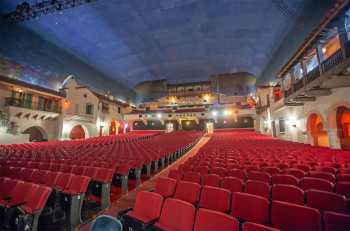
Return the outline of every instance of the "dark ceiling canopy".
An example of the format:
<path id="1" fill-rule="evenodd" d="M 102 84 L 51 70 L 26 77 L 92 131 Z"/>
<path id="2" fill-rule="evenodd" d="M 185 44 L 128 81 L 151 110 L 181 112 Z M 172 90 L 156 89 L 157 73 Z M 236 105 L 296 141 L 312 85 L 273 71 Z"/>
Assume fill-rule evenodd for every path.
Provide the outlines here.
<path id="1" fill-rule="evenodd" d="M 33 32 L 33 36 L 37 36 L 70 54 L 105 76 L 132 88 L 139 82 L 161 79 L 165 79 L 173 83 L 207 80 L 209 76 L 215 74 L 245 71 L 253 74 L 259 78 L 280 43 L 293 26 L 306 5 L 311 0 L 97 0 L 91 3 L 72 8 L 59 11 L 34 19 L 11 25 L 15 27 L 22 26 Z M 15 10 L 17 5 L 24 2 L 19 0 L 0 0 L 0 13 L 4 15 Z M 34 4 L 39 1 L 29 0 L 28 4 Z M 15 36 L 11 34 L 3 36 Z M 37 52 L 34 48 L 31 52 Z"/>

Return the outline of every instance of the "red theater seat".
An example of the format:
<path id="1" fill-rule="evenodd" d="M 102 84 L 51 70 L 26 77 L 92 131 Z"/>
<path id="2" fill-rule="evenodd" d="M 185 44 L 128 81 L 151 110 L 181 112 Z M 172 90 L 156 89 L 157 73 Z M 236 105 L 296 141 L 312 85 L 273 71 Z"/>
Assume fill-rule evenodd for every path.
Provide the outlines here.
<path id="1" fill-rule="evenodd" d="M 177 183 L 175 179 L 165 177 L 161 177 L 157 179 L 154 193 L 155 192 L 161 195 L 166 198 L 168 197 L 172 197 L 174 195 L 176 187 L 176 183 Z"/>
<path id="2" fill-rule="evenodd" d="M 285 174 L 292 175 L 299 179 L 303 178 L 303 176 L 304 178 L 306 174 L 303 170 L 299 169 L 295 169 L 291 168 L 293 169 L 287 169 L 285 170 Z"/>
<path id="3" fill-rule="evenodd" d="M 175 199 L 169 198 L 165 201 L 159 221 L 155 223 L 154 227 L 167 231 L 174 231 L 178 230 L 185 231 L 192 231 L 194 223 L 195 213 L 195 207 L 191 204 L 187 202 Z"/>
<path id="4" fill-rule="evenodd" d="M 215 211 L 206 209 L 199 209 L 197 212 L 195 222 L 194 231 L 211 231 L 215 230 L 226 231 L 239 231 L 239 222 L 234 218 L 226 214 L 224 214 L 220 212 Z"/>
<path id="5" fill-rule="evenodd" d="M 282 173 L 281 172 L 281 170 L 279 168 L 275 167 L 267 167 L 263 168 L 263 172 L 264 171 L 268 173 L 272 176 L 278 174 Z"/>
<path id="6" fill-rule="evenodd" d="M 270 184 L 271 178 L 270 174 L 263 172 L 255 171 L 252 171 L 248 172 L 248 180 L 255 180 L 264 182 Z"/>
<path id="7" fill-rule="evenodd" d="M 182 180 L 183 176 L 183 173 L 181 171 L 177 170 L 170 170 L 168 176 L 170 178 L 177 180 Z"/>
<path id="8" fill-rule="evenodd" d="M 86 192 L 91 178 L 86 176 L 72 175 L 71 180 L 67 188 L 63 191 L 71 195 L 77 195 Z"/>
<path id="9" fill-rule="evenodd" d="M 28 200 L 39 186 L 27 182 L 19 181 L 18 181 L 14 188 L 8 196 L 8 198 L 4 198 L 0 201 L 0 205 L 3 207 L 7 207 L 7 208 L 15 206 L 16 207 L 26 203 Z"/>
<path id="10" fill-rule="evenodd" d="M 338 182 L 336 185 L 335 189 L 336 193 L 338 193 L 345 196 L 349 199 L 350 199 L 350 182 Z"/>
<path id="11" fill-rule="evenodd" d="M 300 188 L 293 185 L 279 184 L 275 184 L 277 185 L 273 185 L 272 188 L 271 192 L 272 196 L 271 199 L 274 200 L 282 201 L 296 204 L 303 205 L 304 205 L 304 191 L 300 189 Z"/>
<path id="12" fill-rule="evenodd" d="M 300 185 L 300 187 L 305 191 L 311 189 L 321 190 L 326 191 L 333 191 L 333 189 L 334 185 L 330 182 L 326 180 L 317 178 L 309 177 L 305 177 L 301 180 Z"/>
<path id="13" fill-rule="evenodd" d="M 321 231 L 321 216 L 320 212 L 316 209 L 294 204 L 286 202 L 276 201 L 272 201 L 271 210 L 271 225 L 284 231 Z"/>
<path id="14" fill-rule="evenodd" d="M 228 172 L 228 176 L 235 177 L 243 180 L 244 182 L 246 179 L 246 174 L 244 170 L 238 169 L 233 169 Z"/>
<path id="15" fill-rule="evenodd" d="M 201 177 L 199 173 L 195 172 L 185 172 L 184 174 L 183 181 L 187 181 L 196 183 L 201 184 Z"/>
<path id="16" fill-rule="evenodd" d="M 331 182 L 334 183 L 336 182 L 336 178 L 334 174 L 328 172 L 312 171 L 309 173 L 310 178 L 311 177 L 318 178 L 326 180 Z"/>
<path id="17" fill-rule="evenodd" d="M 194 204 L 198 202 L 200 197 L 201 186 L 197 183 L 183 181 L 179 181 L 177 184 L 176 190 L 175 193 L 174 198 L 188 202 L 192 204 Z"/>
<path id="18" fill-rule="evenodd" d="M 246 193 L 238 192 L 234 192 L 236 193 L 232 193 L 232 216 L 242 219 L 246 221 L 251 222 L 262 224 L 265 224 L 268 220 L 269 206 L 269 202 L 266 198 Z"/>
<path id="19" fill-rule="evenodd" d="M 242 192 L 243 190 L 243 184 L 244 186 L 243 180 L 240 179 L 235 177 L 225 177 L 222 181 L 222 188 L 224 188 L 230 190 L 232 192 Z"/>
<path id="20" fill-rule="evenodd" d="M 346 202 L 345 197 L 335 193 L 317 190 L 309 190 L 307 191 L 306 192 L 306 205 L 320 210 L 323 211 L 331 211 L 335 212 L 344 213 L 346 212 Z"/>
<path id="21" fill-rule="evenodd" d="M 272 175 L 272 184 L 286 184 L 290 185 L 299 186 L 299 179 L 292 175 L 282 174 Z"/>
<path id="22" fill-rule="evenodd" d="M 228 212 L 230 208 L 230 206 L 231 192 L 228 190 L 220 188 L 209 186 L 204 186 L 202 189 L 201 195 L 199 203 L 199 207 L 218 211 L 223 212 Z"/>
<path id="23" fill-rule="evenodd" d="M 142 192 L 138 192 L 136 198 L 133 210 L 128 212 L 127 215 L 128 216 L 144 223 L 148 223 L 158 218 L 159 218 L 162 207 L 163 201 L 163 197 L 160 195 L 156 193 L 144 191 L 140 191 Z"/>
<path id="24" fill-rule="evenodd" d="M 250 222 L 246 222 L 243 224 L 243 228 L 242 231 L 281 231 L 281 230 L 274 228 L 263 225 Z"/>
<path id="25" fill-rule="evenodd" d="M 219 167 L 211 169 L 210 173 L 213 174 L 220 175 L 218 176 L 225 177 L 227 172 L 225 168 Z"/>
<path id="26" fill-rule="evenodd" d="M 245 192 L 251 194 L 264 197 L 268 199 L 270 198 L 270 188 L 269 184 L 261 181 L 251 180 L 246 181 Z"/>
<path id="27" fill-rule="evenodd" d="M 350 216 L 349 214 L 345 214 L 332 212 L 325 212 L 323 217 L 324 223 L 324 231 L 349 231 L 350 229 Z"/>
<path id="28" fill-rule="evenodd" d="M 215 187 L 219 187 L 221 182 L 221 177 L 219 175 L 213 174 L 208 174 L 203 176 L 202 177 L 202 185 L 204 186 L 206 185 Z"/>
<path id="29" fill-rule="evenodd" d="M 48 187 L 44 186 L 40 186 L 36 188 L 36 189 L 31 195 L 26 202 L 26 204 L 20 206 L 25 213 L 29 214 L 33 214 L 40 213 L 42 209 L 43 210 L 48 199 L 52 190 Z"/>

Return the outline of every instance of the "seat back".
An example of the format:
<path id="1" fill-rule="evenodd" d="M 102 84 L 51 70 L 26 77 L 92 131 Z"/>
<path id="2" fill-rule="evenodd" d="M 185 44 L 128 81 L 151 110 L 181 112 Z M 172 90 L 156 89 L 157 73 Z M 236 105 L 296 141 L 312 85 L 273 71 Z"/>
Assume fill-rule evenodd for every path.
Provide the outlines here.
<path id="1" fill-rule="evenodd" d="M 334 174 L 328 172 L 312 171 L 309 173 L 310 178 L 311 177 L 312 177 L 326 180 L 331 182 L 334 183 L 336 182 L 336 178 Z"/>
<path id="2" fill-rule="evenodd" d="M 11 195 L 18 182 L 18 181 L 13 179 L 7 178 L 5 178 L 2 183 L 0 189 L 0 198 L 2 198 L 7 197 Z"/>
<path id="3" fill-rule="evenodd" d="M 155 188 L 155 192 L 161 195 L 166 198 L 167 197 L 171 197 L 174 195 L 176 187 L 176 180 L 171 178 L 165 177 L 161 177 L 157 179 Z"/>
<path id="4" fill-rule="evenodd" d="M 253 171 L 251 171 L 247 173 L 248 180 L 255 180 L 264 182 L 270 184 L 271 178 L 270 174 L 269 174 L 265 172 Z"/>
<path id="5" fill-rule="evenodd" d="M 201 188 L 201 186 L 197 183 L 190 182 L 184 181 L 179 181 L 177 184 L 176 190 L 175 193 L 174 198 L 188 202 L 192 204 L 198 203 L 200 194 Z"/>
<path id="6" fill-rule="evenodd" d="M 310 231 L 321 231 L 321 217 L 320 212 L 316 209 L 294 204 L 286 202 L 276 201 L 272 201 L 271 210 L 271 222 L 272 226 L 278 228 L 282 230 L 287 230 Z"/>
<path id="7" fill-rule="evenodd" d="M 233 193 L 232 194 L 232 216 L 237 217 L 246 221 L 251 222 L 262 224 L 264 224 L 268 221 L 269 205 L 269 201 L 265 198 L 263 197 L 250 194 L 241 192 L 235 192 Z"/>
<path id="8" fill-rule="evenodd" d="M 330 211 L 342 213 L 345 213 L 347 208 L 346 201 L 345 197 L 341 195 L 335 193 L 317 190 L 309 190 L 307 191 L 306 192 L 306 205 L 310 207 L 318 209 L 322 211 Z"/>
<path id="9" fill-rule="evenodd" d="M 306 174 L 307 173 L 300 169 L 291 168 L 293 169 L 286 169 L 285 172 L 286 174 L 295 176 L 296 178 L 300 179 L 304 177 L 305 177 Z"/>
<path id="10" fill-rule="evenodd" d="M 219 175 L 213 174 L 207 174 L 202 177 L 202 184 L 203 186 L 206 185 L 215 187 L 219 187 L 221 182 L 221 177 Z"/>
<path id="11" fill-rule="evenodd" d="M 165 202 L 163 207 L 159 221 L 155 225 L 155 226 L 165 230 L 175 230 L 188 231 L 192 231 L 194 222 L 195 211 L 195 207 L 191 204 L 187 202 L 171 198 L 167 198 Z"/>
<path id="12" fill-rule="evenodd" d="M 49 171 L 48 171 L 45 176 L 44 180 L 44 184 L 47 186 L 52 187 L 57 184 L 58 177 L 60 173 L 59 172 Z"/>
<path id="13" fill-rule="evenodd" d="M 248 180 L 246 183 L 245 188 L 245 192 L 251 194 L 264 197 L 268 199 L 270 198 L 270 188 L 269 184 L 261 181 L 252 180 Z"/>
<path id="14" fill-rule="evenodd" d="M 296 204 L 303 205 L 304 205 L 304 191 L 298 187 L 297 187 L 293 185 L 279 184 L 277 184 L 272 186 L 272 194 L 271 199 L 274 200 L 282 201 Z"/>
<path id="15" fill-rule="evenodd" d="M 274 228 L 263 225 L 250 222 L 246 222 L 243 224 L 243 228 L 242 231 L 281 231 L 281 230 Z"/>
<path id="16" fill-rule="evenodd" d="M 201 177 L 199 173 L 197 172 L 185 172 L 183 178 L 184 181 L 187 181 L 196 183 L 200 184 L 201 182 Z"/>
<path id="17" fill-rule="evenodd" d="M 325 212 L 323 217 L 324 223 L 324 231 L 349 231 L 350 229 L 350 216 L 349 214 L 345 214 L 332 212 Z"/>
<path id="18" fill-rule="evenodd" d="M 226 214 L 224 214 L 220 212 L 215 211 L 206 209 L 199 209 L 197 212 L 195 222 L 194 231 L 211 231 L 215 230 L 226 231 L 239 231 L 239 222 L 234 218 Z"/>
<path id="19" fill-rule="evenodd" d="M 170 178 L 177 180 L 182 180 L 183 176 L 183 173 L 181 171 L 177 170 L 170 170 L 168 176 Z"/>
<path id="20" fill-rule="evenodd" d="M 222 177 L 223 177 L 225 176 L 227 172 L 225 168 L 220 167 L 216 167 L 212 169 L 211 169 L 210 173 L 213 174 L 218 175 Z"/>
<path id="21" fill-rule="evenodd" d="M 300 185 L 300 187 L 305 191 L 311 189 L 321 190 L 325 191 L 329 191 L 329 192 L 333 191 L 333 189 L 334 185 L 330 182 L 326 180 L 312 177 L 305 177 L 301 180 Z"/>
<path id="22" fill-rule="evenodd" d="M 140 191 L 142 192 L 138 192 L 136 198 L 135 203 L 133 209 L 133 213 L 138 216 L 141 217 L 148 217 L 150 220 L 158 218 L 160 214 L 162 207 L 163 201 L 163 197 L 160 195 L 156 193 L 145 191 Z"/>
<path id="23" fill-rule="evenodd" d="M 201 195 L 199 203 L 199 207 L 213 210 L 221 212 L 228 212 L 230 208 L 231 191 L 230 193 L 230 191 L 226 189 L 209 186 L 204 186 L 202 189 Z"/>
<path id="24" fill-rule="evenodd" d="M 69 173 L 63 173 L 59 172 L 56 183 L 54 185 L 55 188 L 63 191 L 64 190 L 68 189 L 69 186 L 72 179 L 72 177 L 73 175 Z"/>
<path id="25" fill-rule="evenodd" d="M 90 177 L 77 175 L 72 174 L 71 180 L 69 185 L 68 188 L 64 191 L 72 195 L 77 195 L 86 192 L 90 181 L 91 179 Z"/>
<path id="26" fill-rule="evenodd" d="M 51 188 L 44 186 L 39 186 L 32 195 L 24 207 L 25 212 L 28 213 L 33 214 L 44 208 L 47 201 L 49 197 L 52 190 Z"/>
<path id="27" fill-rule="evenodd" d="M 272 184 L 286 184 L 290 185 L 299 186 L 299 179 L 292 175 L 282 174 L 277 174 L 272 176 Z"/>
<path id="28" fill-rule="evenodd" d="M 222 181 L 222 188 L 224 188 L 230 190 L 232 192 L 241 192 L 243 191 L 243 187 L 244 183 L 243 180 L 235 177 L 225 177 Z"/>
<path id="29" fill-rule="evenodd" d="M 22 203 L 27 201 L 27 198 L 30 198 L 33 193 L 38 186 L 31 183 L 19 181 L 16 185 L 11 194 L 10 204 L 17 204 Z"/>
<path id="30" fill-rule="evenodd" d="M 238 178 L 243 180 L 244 182 L 246 179 L 246 174 L 244 170 L 240 169 L 233 169 L 229 171 L 228 174 L 229 176 Z"/>
<path id="31" fill-rule="evenodd" d="M 345 197 L 350 198 L 350 182 L 337 182 L 335 189 L 335 192 L 342 195 L 347 196 Z"/>

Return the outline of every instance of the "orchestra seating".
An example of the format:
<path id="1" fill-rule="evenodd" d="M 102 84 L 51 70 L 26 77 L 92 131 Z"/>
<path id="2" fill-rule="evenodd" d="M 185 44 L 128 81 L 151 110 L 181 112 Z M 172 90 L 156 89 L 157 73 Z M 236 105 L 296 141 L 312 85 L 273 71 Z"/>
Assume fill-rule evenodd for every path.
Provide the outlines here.
<path id="1" fill-rule="evenodd" d="M 43 222 L 53 223 L 67 221 L 72 229 L 82 223 L 82 211 L 84 203 L 98 202 L 100 209 L 107 208 L 110 204 L 111 189 L 112 185 L 117 185 L 127 191 L 128 179 L 133 178 L 140 183 L 142 171 L 145 176 L 150 176 L 151 172 L 156 172 L 178 158 L 191 148 L 199 139 L 203 133 L 197 132 L 176 132 L 165 134 L 154 132 L 147 131 L 143 132 L 133 132 L 128 134 L 115 136 L 107 136 L 80 140 L 4 145 L 0 145 L 0 230 L 38 230 L 39 218 L 44 217 Z M 164 195 L 173 193 L 165 190 Z"/>
<path id="2" fill-rule="evenodd" d="M 130 210 L 120 212 L 119 217 L 126 227 L 137 227 L 145 230 L 152 226 L 155 230 L 193 230 L 197 231 L 216 230 L 242 230 L 255 231 L 272 230 L 295 231 L 350 230 L 350 183 L 349 178 L 343 176 L 350 173 L 350 153 L 345 151 L 314 147 L 309 145 L 284 141 L 250 132 L 236 131 L 223 131 L 214 133 L 208 143 L 202 147 L 196 155 L 191 157 L 176 169 L 171 170 L 168 177 L 159 178 L 156 184 L 156 190 L 148 193 L 153 197 L 157 197 L 159 202 L 156 213 L 147 221 L 138 219 Z M 143 203 L 134 206 L 148 206 L 146 198 Z M 144 192 L 139 192 L 138 197 Z"/>

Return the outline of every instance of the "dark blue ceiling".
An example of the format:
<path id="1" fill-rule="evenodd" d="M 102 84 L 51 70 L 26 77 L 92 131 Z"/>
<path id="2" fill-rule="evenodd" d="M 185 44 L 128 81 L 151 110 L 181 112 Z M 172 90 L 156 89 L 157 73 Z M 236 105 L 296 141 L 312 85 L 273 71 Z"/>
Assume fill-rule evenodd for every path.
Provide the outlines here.
<path id="1" fill-rule="evenodd" d="M 183 82 L 205 80 L 212 74 L 228 72 L 243 71 L 249 72 L 259 77 L 270 60 L 273 53 L 278 47 L 285 36 L 292 27 L 305 6 L 310 0 L 97 0 L 97 2 L 67 10 L 22 23 L 25 28 L 31 30 L 42 39 L 71 54 L 97 71 L 130 87 L 142 81 L 161 79 L 166 79 L 172 82 Z M 3 14 L 14 10 L 16 4 L 23 2 L 19 0 L 0 0 L 0 12 Z M 31 0 L 27 2 L 33 3 L 38 1 Z M 34 48 L 31 52 L 36 52 Z"/>

